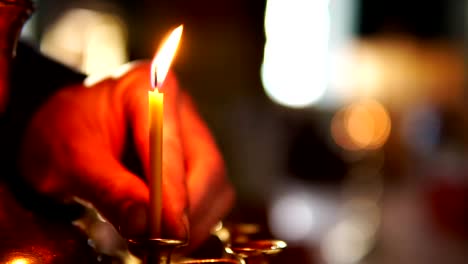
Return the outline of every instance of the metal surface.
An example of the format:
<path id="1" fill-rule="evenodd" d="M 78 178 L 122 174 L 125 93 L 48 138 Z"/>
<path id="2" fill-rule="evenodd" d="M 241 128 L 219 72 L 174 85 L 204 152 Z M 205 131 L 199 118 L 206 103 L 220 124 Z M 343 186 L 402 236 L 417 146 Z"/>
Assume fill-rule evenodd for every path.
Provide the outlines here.
<path id="1" fill-rule="evenodd" d="M 6 185 L 0 182 L 0 263 L 17 263 L 11 261 L 21 261 L 31 264 L 39 263 L 43 264 L 54 263 L 98 263 L 98 256 L 88 244 L 88 238 L 81 232 L 69 223 L 46 218 L 36 214 L 28 210 L 19 204 L 17 200 L 8 189 Z"/>
<path id="2" fill-rule="evenodd" d="M 130 252 L 138 257 L 142 260 L 144 264 L 170 264 L 173 251 L 177 248 L 186 245 L 186 241 L 179 240 L 156 238 L 152 238 L 148 239 L 129 239 L 128 244 Z"/>

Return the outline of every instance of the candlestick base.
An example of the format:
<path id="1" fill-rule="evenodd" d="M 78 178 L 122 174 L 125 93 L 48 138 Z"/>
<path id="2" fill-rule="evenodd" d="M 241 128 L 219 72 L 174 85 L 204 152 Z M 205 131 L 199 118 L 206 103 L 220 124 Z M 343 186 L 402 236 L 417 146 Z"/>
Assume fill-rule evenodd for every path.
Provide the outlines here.
<path id="1" fill-rule="evenodd" d="M 222 259 L 194 259 L 177 262 L 177 264 L 201 264 L 205 263 L 216 264 L 245 264 L 245 262 L 241 259 L 238 260 L 236 259 L 220 258 Z"/>
<path id="2" fill-rule="evenodd" d="M 267 240 L 254 240 L 243 242 L 234 242 L 227 246 L 226 250 L 229 251 L 243 259 L 244 259 L 247 264 L 265 264 L 269 263 L 269 259 L 273 256 L 278 254 L 288 246 L 283 240 L 277 240 L 269 239 Z"/>
<path id="3" fill-rule="evenodd" d="M 151 238 L 147 239 L 129 239 L 128 242 L 129 250 L 143 261 L 144 264 L 170 264 L 171 260 L 171 256 L 174 250 L 179 247 L 186 245 L 186 242 L 181 240 L 168 239 L 158 238 Z"/>

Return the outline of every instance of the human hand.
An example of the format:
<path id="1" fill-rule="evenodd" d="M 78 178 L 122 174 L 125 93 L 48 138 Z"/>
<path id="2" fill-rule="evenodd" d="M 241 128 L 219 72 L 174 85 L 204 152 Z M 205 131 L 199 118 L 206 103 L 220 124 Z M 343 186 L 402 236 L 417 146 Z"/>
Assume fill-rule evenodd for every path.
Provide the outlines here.
<path id="1" fill-rule="evenodd" d="M 130 137 L 138 155 L 143 162 L 144 171 L 149 172 L 148 102 L 149 78 L 149 64 L 136 64 L 129 70 L 117 77 L 104 79 L 88 87 L 80 85 L 65 88 L 48 100 L 34 116 L 25 134 L 20 157 L 22 173 L 28 181 L 41 193 L 60 199 L 68 199 L 75 196 L 90 202 L 111 222 L 122 229 L 127 235 L 143 235 L 149 223 L 146 212 L 149 202 L 149 190 L 144 182 L 121 163 L 128 137 Z M 210 230 L 228 211 L 233 204 L 234 192 L 226 177 L 222 158 L 208 129 L 198 115 L 189 97 L 180 91 L 174 76 L 169 75 L 164 85 L 165 100 L 163 150 L 163 231 L 166 236 L 182 239 L 190 238 L 191 246 L 196 247 L 206 238 Z"/>

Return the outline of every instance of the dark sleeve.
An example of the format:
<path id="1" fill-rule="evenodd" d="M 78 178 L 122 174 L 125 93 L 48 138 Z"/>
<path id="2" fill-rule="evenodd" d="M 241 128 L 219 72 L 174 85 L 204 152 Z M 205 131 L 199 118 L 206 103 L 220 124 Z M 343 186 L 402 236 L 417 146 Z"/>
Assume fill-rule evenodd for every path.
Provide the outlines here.
<path id="1" fill-rule="evenodd" d="M 19 111 L 25 111 L 32 112 L 50 96 L 56 91 L 62 87 L 72 84 L 81 83 L 86 76 L 70 69 L 57 62 L 45 57 L 33 48 L 25 44 L 20 42 L 17 49 L 16 56 L 13 61 L 12 66 L 10 86 L 10 94 L 8 110 L 16 112 Z"/>
<path id="2" fill-rule="evenodd" d="M 53 211 L 56 209 L 52 202 L 34 192 L 23 180 L 20 173 L 18 159 L 19 151 L 22 139 L 26 128 L 33 115 L 46 100 L 58 90 L 68 85 L 81 83 L 84 80 L 85 76 L 62 65 L 42 55 L 37 51 L 31 47 L 23 43 L 19 43 L 17 49 L 16 55 L 11 64 L 9 97 L 6 111 L 0 119 L 0 180 L 5 181 L 13 193 L 22 204 L 28 208 L 39 210 Z"/>
<path id="3" fill-rule="evenodd" d="M 18 148 L 19 144 L 27 125 L 38 108 L 52 95 L 58 90 L 68 85 L 81 83 L 85 76 L 70 69 L 52 60 L 47 58 L 31 47 L 25 44 L 20 42 L 17 49 L 16 55 L 11 64 L 8 102 L 5 114 L 2 118 L 2 131 L 8 133 L 2 137 L 7 140 L 9 144 L 7 149 L 11 156 Z"/>

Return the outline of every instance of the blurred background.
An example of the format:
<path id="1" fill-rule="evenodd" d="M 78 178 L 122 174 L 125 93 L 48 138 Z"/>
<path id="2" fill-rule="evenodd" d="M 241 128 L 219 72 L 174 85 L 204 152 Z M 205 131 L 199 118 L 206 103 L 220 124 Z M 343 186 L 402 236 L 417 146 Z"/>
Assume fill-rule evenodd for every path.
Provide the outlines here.
<path id="1" fill-rule="evenodd" d="M 226 221 L 259 223 L 273 236 L 287 241 L 290 247 L 274 263 L 466 263 L 468 240 L 468 170 L 467 166 L 468 128 L 465 79 L 468 32 L 468 1 L 338 0 L 197 0 L 70 0 L 66 1 L 36 0 L 37 11 L 22 32 L 22 39 L 53 58 L 90 75 L 106 74 L 129 60 L 150 59 L 164 36 L 175 26 L 184 23 L 183 39 L 173 68 L 183 86 L 193 97 L 212 131 L 225 158 L 230 178 L 238 191 L 237 206 Z"/>

